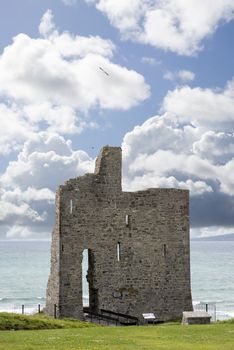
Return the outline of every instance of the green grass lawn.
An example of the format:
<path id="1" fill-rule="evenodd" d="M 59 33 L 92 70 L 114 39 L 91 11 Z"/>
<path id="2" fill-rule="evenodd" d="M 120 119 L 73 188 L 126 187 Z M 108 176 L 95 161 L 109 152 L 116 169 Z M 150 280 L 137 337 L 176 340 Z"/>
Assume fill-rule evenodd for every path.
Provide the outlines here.
<path id="1" fill-rule="evenodd" d="M 74 327 L 75 323 L 77 328 L 36 330 L 0 331 L 0 350 L 86 350 L 90 349 L 97 350 L 131 350 L 135 349 L 150 350 L 234 350 L 234 323 L 218 323 L 209 325 L 185 326 L 178 324 L 166 324 L 151 326 L 117 327 L 94 327 L 84 323 L 75 321 L 57 321 L 64 323 L 64 327 L 70 326 L 65 322 L 71 322 Z"/>

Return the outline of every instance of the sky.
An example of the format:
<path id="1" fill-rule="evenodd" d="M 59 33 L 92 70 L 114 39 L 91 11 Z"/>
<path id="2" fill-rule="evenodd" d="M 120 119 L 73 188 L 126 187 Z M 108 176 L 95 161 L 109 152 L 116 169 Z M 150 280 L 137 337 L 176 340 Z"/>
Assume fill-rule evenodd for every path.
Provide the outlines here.
<path id="1" fill-rule="evenodd" d="M 192 237 L 234 233 L 234 15 L 234 0 L 34 0 L 0 1 L 0 239 L 42 239 L 50 237 L 54 221 L 54 194 L 59 185 L 68 179 L 93 171 L 95 158 L 104 145 L 121 146 L 123 153 L 123 188 L 126 192 L 153 187 L 190 189 L 190 220 Z"/>

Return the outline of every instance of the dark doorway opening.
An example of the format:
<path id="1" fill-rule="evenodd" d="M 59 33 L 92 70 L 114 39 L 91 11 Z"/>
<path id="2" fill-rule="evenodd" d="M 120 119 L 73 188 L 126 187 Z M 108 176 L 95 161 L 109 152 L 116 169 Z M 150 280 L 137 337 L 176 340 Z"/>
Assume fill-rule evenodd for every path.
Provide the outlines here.
<path id="1" fill-rule="evenodd" d="M 98 290 L 95 286 L 95 261 L 93 251 L 90 249 L 84 249 L 83 253 L 82 266 L 82 289 L 83 307 L 88 307 L 90 312 L 97 313 L 98 311 Z"/>

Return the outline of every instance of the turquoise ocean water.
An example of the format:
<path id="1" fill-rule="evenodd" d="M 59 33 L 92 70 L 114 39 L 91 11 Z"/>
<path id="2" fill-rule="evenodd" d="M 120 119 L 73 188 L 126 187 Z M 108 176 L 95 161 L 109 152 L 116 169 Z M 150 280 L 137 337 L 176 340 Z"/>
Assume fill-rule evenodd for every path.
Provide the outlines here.
<path id="1" fill-rule="evenodd" d="M 0 241 L 0 311 L 20 311 L 23 304 L 27 313 L 32 312 L 37 309 L 39 303 L 42 307 L 45 303 L 45 294 L 50 266 L 50 241 Z M 217 311 L 217 317 L 221 319 L 234 316 L 234 241 L 230 242 L 202 241 L 191 241 L 191 274 L 193 303 L 197 304 L 200 302 L 215 303 Z M 85 297 L 87 297 L 87 284 L 84 282 L 84 289 Z"/>

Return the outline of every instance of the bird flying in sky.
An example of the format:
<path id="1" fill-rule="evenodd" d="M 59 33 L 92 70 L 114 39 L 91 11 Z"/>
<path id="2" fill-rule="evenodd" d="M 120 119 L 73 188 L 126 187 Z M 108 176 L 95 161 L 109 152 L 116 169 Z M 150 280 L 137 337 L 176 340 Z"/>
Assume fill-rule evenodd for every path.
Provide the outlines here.
<path id="1" fill-rule="evenodd" d="M 99 68 L 102 72 L 108 76 L 109 76 L 109 73 L 103 69 L 103 68 L 99 66 Z"/>

